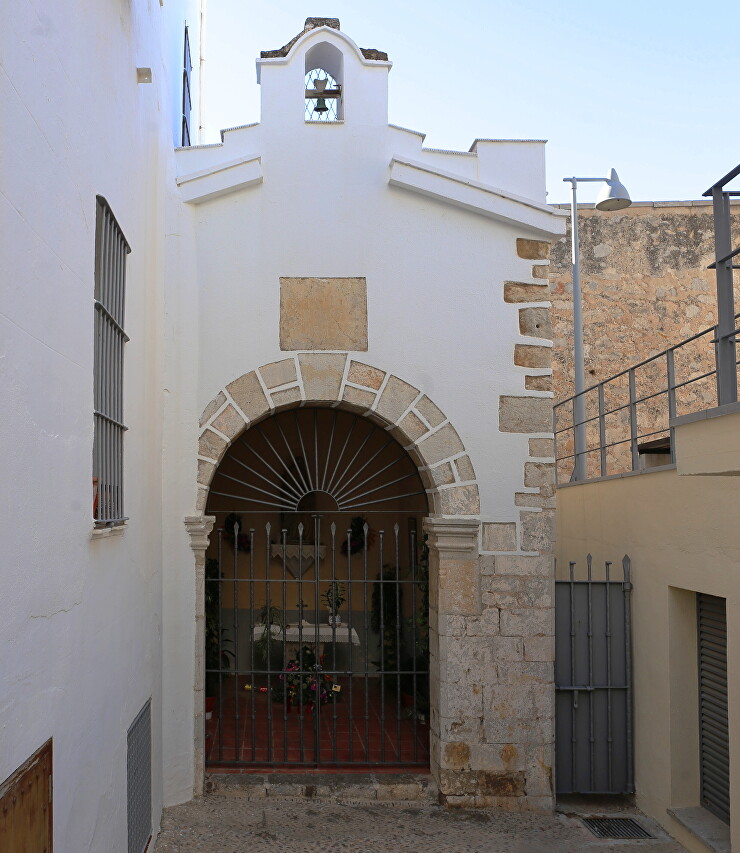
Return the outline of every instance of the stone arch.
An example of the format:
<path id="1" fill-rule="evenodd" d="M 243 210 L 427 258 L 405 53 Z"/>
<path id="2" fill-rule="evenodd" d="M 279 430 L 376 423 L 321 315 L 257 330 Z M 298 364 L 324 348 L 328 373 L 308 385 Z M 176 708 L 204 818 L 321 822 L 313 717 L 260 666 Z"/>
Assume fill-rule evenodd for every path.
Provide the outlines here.
<path id="1" fill-rule="evenodd" d="M 199 423 L 197 514 L 184 519 L 194 554 L 195 580 L 195 674 L 193 713 L 193 795 L 203 794 L 205 778 L 204 720 L 205 642 L 205 554 L 216 517 L 204 515 L 211 481 L 230 444 L 250 427 L 284 409 L 304 405 L 341 407 L 368 417 L 387 430 L 403 446 L 417 466 L 428 497 L 430 516 L 423 521 L 430 551 L 430 644 L 433 654 L 430 663 L 431 682 L 435 685 L 431 701 L 431 771 L 444 794 L 454 793 L 459 766 L 448 754 L 451 740 L 458 737 L 448 732 L 449 718 L 460 711 L 453 701 L 458 685 L 439 654 L 440 633 L 449 634 L 448 625 L 461 617 L 480 621 L 481 609 L 479 569 L 479 490 L 473 465 L 458 433 L 445 414 L 424 392 L 389 372 L 350 358 L 348 353 L 305 352 L 256 368 L 225 385 L 204 409 Z M 461 699 L 466 708 L 473 697 Z M 445 642 L 459 642 L 446 635 Z"/>
<path id="2" fill-rule="evenodd" d="M 295 356 L 265 365 L 242 375 L 225 386 L 206 407 L 200 419 L 201 430 L 198 449 L 198 492 L 196 508 L 201 514 L 205 509 L 212 478 L 230 443 L 248 428 L 282 409 L 309 404 L 341 407 L 362 414 L 390 431 L 416 463 L 427 493 L 431 512 L 437 516 L 477 516 L 480 511 L 479 489 L 473 465 L 457 430 L 434 402 L 419 389 L 390 373 L 351 358 L 345 353 L 300 353 Z"/>

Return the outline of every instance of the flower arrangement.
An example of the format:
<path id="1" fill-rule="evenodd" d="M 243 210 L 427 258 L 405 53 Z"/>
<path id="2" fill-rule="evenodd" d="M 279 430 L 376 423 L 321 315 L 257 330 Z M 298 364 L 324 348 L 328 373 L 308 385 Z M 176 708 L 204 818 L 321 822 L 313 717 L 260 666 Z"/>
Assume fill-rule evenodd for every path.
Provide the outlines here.
<path id="1" fill-rule="evenodd" d="M 338 698 L 341 692 L 341 687 L 335 683 L 332 677 L 324 672 L 321 662 L 317 662 L 315 654 L 309 646 L 303 646 L 300 655 L 287 663 L 283 672 L 279 677 L 282 684 L 273 691 L 273 700 L 280 701 L 287 699 L 288 705 L 303 705 L 311 713 L 316 704 L 324 704 Z"/>
<path id="2" fill-rule="evenodd" d="M 342 606 L 345 601 L 345 584 L 333 580 L 325 592 L 321 596 L 331 616 L 335 616 Z"/>

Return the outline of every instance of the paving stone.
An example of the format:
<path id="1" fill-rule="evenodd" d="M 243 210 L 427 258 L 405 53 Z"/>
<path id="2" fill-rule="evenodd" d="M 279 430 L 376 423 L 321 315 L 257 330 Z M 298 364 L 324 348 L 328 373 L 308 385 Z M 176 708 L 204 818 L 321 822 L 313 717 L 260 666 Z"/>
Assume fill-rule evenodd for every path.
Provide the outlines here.
<path id="1" fill-rule="evenodd" d="M 478 809 L 465 808 L 476 799 L 464 796 L 447 796 L 448 809 L 434 804 L 394 800 L 351 803 L 302 798 L 249 800 L 229 795 L 213 794 L 164 810 L 160 832 L 153 850 L 157 853 L 341 853 L 517 853 L 575 853 L 581 851 L 620 853 L 684 853 L 684 849 L 638 813 L 638 819 L 659 836 L 653 841 L 618 842 L 597 840 L 575 815 L 548 812 L 549 797 L 527 797 L 497 796 L 493 794 L 478 797 Z M 409 792 L 405 785 L 399 785 L 398 794 Z M 521 811 L 524 807 L 538 811 Z"/>

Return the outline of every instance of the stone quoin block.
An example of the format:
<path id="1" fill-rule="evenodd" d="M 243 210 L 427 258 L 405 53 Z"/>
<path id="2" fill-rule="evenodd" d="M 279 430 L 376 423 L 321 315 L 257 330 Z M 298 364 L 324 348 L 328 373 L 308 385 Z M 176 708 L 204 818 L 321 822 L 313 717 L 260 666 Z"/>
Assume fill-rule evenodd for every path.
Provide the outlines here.
<path id="1" fill-rule="evenodd" d="M 433 484 L 438 486 L 449 485 L 455 482 L 454 474 L 450 463 L 445 462 L 442 465 L 429 469 L 433 482 Z"/>
<path id="2" fill-rule="evenodd" d="M 280 350 L 342 350 L 367 351 L 368 345 L 367 294 L 365 278 L 286 278 L 280 277 Z"/>
<path id="3" fill-rule="evenodd" d="M 528 487 L 540 487 L 554 484 L 555 468 L 554 463 L 540 462 L 525 462 L 525 468 L 524 485 Z M 550 448 L 552 451 L 552 442 L 548 439 L 541 440 L 550 442 Z"/>
<path id="4" fill-rule="evenodd" d="M 533 457 L 548 458 L 554 457 L 554 443 L 553 439 L 545 438 L 531 438 L 529 441 L 529 455 Z M 553 478 L 551 482 L 554 482 L 554 471 L 553 474 Z"/>
<path id="5" fill-rule="evenodd" d="M 215 413 L 226 401 L 226 397 L 223 392 L 220 392 L 205 408 L 200 418 L 199 423 L 201 427 L 205 425 Z"/>
<path id="6" fill-rule="evenodd" d="M 425 395 L 415 404 L 415 408 L 430 425 L 433 428 L 441 424 L 446 418 L 443 412 Z"/>
<path id="7" fill-rule="evenodd" d="M 496 555 L 496 573 L 502 575 L 515 575 L 549 577 L 553 575 L 554 569 L 554 558 L 550 555 L 539 556 L 529 555 Z"/>
<path id="8" fill-rule="evenodd" d="M 306 401 L 337 401 L 339 397 L 346 359 L 346 354 L 301 353 L 298 357 L 305 394 Z"/>
<path id="9" fill-rule="evenodd" d="M 226 389 L 244 414 L 251 420 L 257 419 L 263 415 L 269 410 L 269 405 L 258 379 L 256 372 L 252 371 L 240 377 L 228 385 Z"/>
<path id="10" fill-rule="evenodd" d="M 553 380 L 551 375 L 527 375 L 525 378 L 525 390 L 548 391 L 552 391 Z"/>
<path id="11" fill-rule="evenodd" d="M 540 508 L 554 508 L 556 504 L 554 496 L 548 496 L 537 493 L 525 493 L 517 492 L 515 495 L 515 505 L 519 507 Z"/>
<path id="12" fill-rule="evenodd" d="M 532 277 L 534 278 L 547 279 L 549 272 L 549 264 L 535 264 L 532 268 Z"/>
<path id="13" fill-rule="evenodd" d="M 376 398 L 376 394 L 371 391 L 363 389 L 359 389 L 352 386 L 345 386 L 342 399 L 352 406 L 362 410 L 369 410 L 374 405 Z"/>
<path id="14" fill-rule="evenodd" d="M 517 238 L 516 244 L 517 250 L 517 254 L 520 258 L 532 260 L 545 260 L 549 258 L 550 254 L 550 243 L 546 241 L 540 241 L 521 238 Z"/>
<path id="15" fill-rule="evenodd" d="M 516 522 L 506 523 L 484 523 L 482 526 L 482 549 L 485 551 L 513 551 L 517 550 L 516 531 Z"/>
<path id="16" fill-rule="evenodd" d="M 552 340 L 552 326 L 549 308 L 541 307 L 527 307 L 519 310 L 519 330 L 522 335 L 535 337 Z"/>
<path id="17" fill-rule="evenodd" d="M 379 390 L 385 377 L 385 372 L 369 365 L 352 360 L 349 370 L 347 378 L 349 382 L 376 390 Z"/>
<path id="18" fill-rule="evenodd" d="M 227 443 L 223 438 L 207 428 L 200 438 L 198 448 L 198 455 L 206 457 L 214 460 L 218 460 L 227 447 Z"/>
<path id="19" fill-rule="evenodd" d="M 429 430 L 413 411 L 409 411 L 399 423 L 399 427 L 409 441 L 414 442 L 418 441 Z"/>
<path id="20" fill-rule="evenodd" d="M 204 486 L 208 486 L 215 470 L 215 466 L 213 463 L 198 459 L 198 471 L 197 482 Z"/>
<path id="21" fill-rule="evenodd" d="M 376 411 L 385 418 L 392 423 L 396 423 L 401 416 L 409 407 L 419 393 L 419 389 L 415 388 L 397 377 L 391 376 L 388 381 L 379 401 Z"/>
<path id="22" fill-rule="evenodd" d="M 514 363 L 519 366 L 534 368 L 545 368 L 550 369 L 552 365 L 552 348 L 541 346 L 522 344 L 515 344 Z"/>
<path id="23" fill-rule="evenodd" d="M 447 424 L 436 432 L 419 442 L 418 449 L 427 464 L 432 465 L 449 457 L 457 454 L 465 450 L 464 446 L 457 432 L 451 424 Z"/>
<path id="24" fill-rule="evenodd" d="M 479 575 L 477 557 L 465 560 L 461 559 L 453 560 L 440 560 L 438 572 L 438 602 L 437 609 L 440 614 L 453 615 L 479 615 L 481 610 Z"/>
<path id="25" fill-rule="evenodd" d="M 233 406 L 229 405 L 219 415 L 213 422 L 211 426 L 229 438 L 232 439 L 241 432 L 242 432 L 246 425 L 242 416 Z"/>
<path id="26" fill-rule="evenodd" d="M 552 398 L 540 397 L 529 397 L 501 396 L 499 410 L 499 429 L 503 432 L 528 433 L 552 432 Z"/>
<path id="27" fill-rule="evenodd" d="M 273 362 L 258 369 L 267 389 L 271 389 L 282 385 L 286 385 L 297 381 L 297 373 L 295 360 L 291 358 Z"/>
<path id="28" fill-rule="evenodd" d="M 276 391 L 271 393 L 271 398 L 274 406 L 278 408 L 302 401 L 301 400 L 301 395 L 300 388 L 296 386 L 278 391 Z"/>
<path id="29" fill-rule="evenodd" d="M 444 515 L 478 515 L 480 511 L 480 502 L 478 485 L 466 485 L 464 486 L 456 486 L 439 490 L 438 496 L 440 503 L 440 512 Z"/>
<path id="30" fill-rule="evenodd" d="M 549 285 L 530 284 L 519 282 L 508 281 L 504 283 L 504 302 L 511 303 L 549 302 L 551 298 L 550 288 Z"/>
<path id="31" fill-rule="evenodd" d="M 459 477 L 461 481 L 470 481 L 475 480 L 475 473 L 471 461 L 467 455 L 454 460 L 454 465 L 457 470 Z"/>
<path id="32" fill-rule="evenodd" d="M 555 533 L 555 521 L 554 510 L 544 510 L 540 512 L 521 512 L 521 546 L 523 551 L 538 551 L 542 553 L 548 553 L 553 550 Z"/>

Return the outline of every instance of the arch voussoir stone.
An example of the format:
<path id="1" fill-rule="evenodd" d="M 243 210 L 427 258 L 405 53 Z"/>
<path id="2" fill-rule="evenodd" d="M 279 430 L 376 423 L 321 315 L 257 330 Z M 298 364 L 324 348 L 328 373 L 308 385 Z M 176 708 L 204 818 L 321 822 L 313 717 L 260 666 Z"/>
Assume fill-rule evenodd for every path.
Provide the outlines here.
<path id="1" fill-rule="evenodd" d="M 277 411 L 306 404 L 333 405 L 360 413 L 386 428 L 407 450 L 418 467 L 435 514 L 473 516 L 480 513 L 479 491 L 472 462 L 457 431 L 440 408 L 419 389 L 399 377 L 372 365 L 350 359 L 347 353 L 304 352 L 262 366 L 246 373 L 225 385 L 205 407 L 200 422 L 197 511 L 204 512 L 211 478 L 232 441 L 246 429 Z"/>

